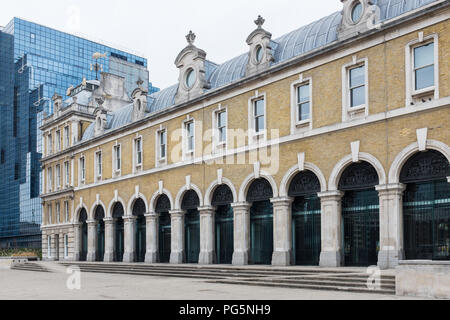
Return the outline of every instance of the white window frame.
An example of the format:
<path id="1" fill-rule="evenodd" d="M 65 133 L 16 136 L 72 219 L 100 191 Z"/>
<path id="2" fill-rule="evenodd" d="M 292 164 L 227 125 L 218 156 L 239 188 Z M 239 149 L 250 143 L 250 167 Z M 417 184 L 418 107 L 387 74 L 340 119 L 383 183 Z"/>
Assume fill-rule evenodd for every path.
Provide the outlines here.
<path id="1" fill-rule="evenodd" d="M 69 201 L 64 201 L 64 220 L 67 224 L 69 221 Z"/>
<path id="2" fill-rule="evenodd" d="M 53 176 L 52 167 L 48 167 L 50 168 L 47 168 L 47 192 L 50 193 L 52 192 L 53 181 Z"/>
<path id="3" fill-rule="evenodd" d="M 113 173 L 112 171 L 112 176 L 115 177 L 121 176 L 122 168 L 122 149 L 121 144 L 117 143 L 112 147 L 112 155 L 113 153 L 112 160 L 112 167 Z M 119 159 L 117 159 L 117 149 L 119 149 Z"/>
<path id="4" fill-rule="evenodd" d="M 67 126 L 65 126 L 63 130 L 64 134 L 64 148 L 66 149 L 70 147 L 70 128 L 68 124 Z"/>
<path id="5" fill-rule="evenodd" d="M 134 164 L 133 168 L 133 172 L 142 171 L 143 169 L 143 164 L 144 160 L 143 159 L 144 155 L 143 148 L 143 137 L 140 135 L 138 135 L 134 138 L 133 143 L 133 164 Z M 138 158 L 137 141 L 140 141 L 140 149 L 141 161 L 142 162 L 138 163 Z"/>
<path id="6" fill-rule="evenodd" d="M 51 133 L 50 132 L 47 136 L 47 155 L 51 155 L 53 152 L 53 138 Z"/>
<path id="7" fill-rule="evenodd" d="M 418 102 L 420 103 L 422 99 L 416 99 L 426 95 L 434 95 L 435 100 L 439 99 L 440 95 L 439 90 L 439 39 L 438 34 L 435 33 L 424 36 L 423 32 L 419 32 L 418 37 L 407 44 L 405 48 L 405 59 L 406 81 L 406 107 L 410 106 Z M 415 88 L 414 56 L 414 49 L 431 43 L 432 41 L 434 44 L 434 86 L 417 90 Z"/>
<path id="8" fill-rule="evenodd" d="M 188 117 L 182 124 L 183 140 L 183 148 L 182 146 L 183 154 L 183 161 L 193 160 L 191 159 L 195 158 L 196 140 L 196 124 L 195 119 L 189 116 Z M 192 123 L 193 127 L 193 143 L 194 145 L 192 150 L 188 148 L 189 143 L 187 126 Z"/>
<path id="9" fill-rule="evenodd" d="M 60 190 L 61 188 L 61 165 L 59 164 L 58 163 L 55 167 L 55 188 L 56 190 Z"/>
<path id="10" fill-rule="evenodd" d="M 56 217 L 56 224 L 59 224 L 61 221 L 61 212 L 60 203 L 58 202 L 57 201 L 55 205 Z"/>
<path id="11" fill-rule="evenodd" d="M 56 151 L 55 149 L 56 153 L 57 153 L 61 151 L 61 132 L 58 128 L 58 130 L 56 130 L 55 135 L 55 145 Z"/>
<path id="12" fill-rule="evenodd" d="M 367 117 L 369 114 L 369 64 L 367 57 L 361 59 L 357 59 L 356 56 L 353 56 L 353 62 L 346 64 L 342 67 L 342 121 L 344 122 L 362 118 L 363 117 Z M 364 66 L 365 78 L 365 104 L 358 106 L 352 107 L 351 104 L 350 76 L 350 70 L 363 66 Z"/>
<path id="13" fill-rule="evenodd" d="M 212 120 L 213 136 L 213 152 L 222 152 L 227 150 L 228 144 L 228 108 L 227 106 L 223 107 L 220 104 L 219 107 L 215 110 L 213 110 Z M 226 114 L 225 119 L 225 141 L 220 141 L 219 115 L 223 113 L 224 113 Z"/>
<path id="14" fill-rule="evenodd" d="M 81 156 L 79 160 L 79 184 L 82 185 L 86 183 L 86 160 L 85 156 Z"/>
<path id="15" fill-rule="evenodd" d="M 256 91 L 254 96 L 249 98 L 248 103 L 248 127 L 249 131 L 248 135 L 249 139 L 249 145 L 255 144 L 261 141 L 267 141 L 267 134 L 268 130 L 267 125 L 267 98 L 266 93 L 260 93 Z M 260 100 L 264 100 L 264 130 L 258 133 L 256 133 L 255 123 L 256 119 L 255 114 L 255 103 Z"/>
<path id="16" fill-rule="evenodd" d="M 70 186 L 70 165 L 69 161 L 65 161 L 64 164 L 64 187 L 67 188 Z"/>
<path id="17" fill-rule="evenodd" d="M 53 205 L 49 204 L 47 206 L 47 221 L 48 225 L 51 225 L 52 223 L 52 206 Z"/>
<path id="18" fill-rule="evenodd" d="M 99 150 L 94 153 L 94 176 L 96 181 L 100 181 L 102 180 L 103 172 L 103 165 L 102 167 L 103 157 L 102 152 L 103 151 Z M 99 155 L 101 161 L 98 161 Z"/>
<path id="19" fill-rule="evenodd" d="M 312 98 L 313 90 L 313 83 L 311 77 L 303 78 L 303 74 L 300 74 L 299 79 L 291 83 L 291 134 L 295 134 L 300 132 L 304 132 L 306 130 L 313 130 L 313 96 Z M 310 118 L 299 122 L 299 116 L 298 93 L 298 88 L 305 85 L 309 85 L 310 97 L 309 104 L 310 102 Z"/>
<path id="20" fill-rule="evenodd" d="M 168 153 L 168 132 L 167 127 L 163 126 L 161 126 L 156 132 L 155 138 L 156 140 L 156 144 L 155 142 L 156 148 L 156 153 L 155 151 L 156 157 L 156 163 L 157 167 L 167 165 Z M 161 146 L 162 148 L 161 140 L 161 136 L 164 132 L 166 136 L 165 151 L 165 155 L 166 156 L 162 157 L 161 152 Z"/>
<path id="21" fill-rule="evenodd" d="M 51 243 L 51 237 L 49 234 L 47 237 L 47 258 L 50 259 L 52 258 Z"/>

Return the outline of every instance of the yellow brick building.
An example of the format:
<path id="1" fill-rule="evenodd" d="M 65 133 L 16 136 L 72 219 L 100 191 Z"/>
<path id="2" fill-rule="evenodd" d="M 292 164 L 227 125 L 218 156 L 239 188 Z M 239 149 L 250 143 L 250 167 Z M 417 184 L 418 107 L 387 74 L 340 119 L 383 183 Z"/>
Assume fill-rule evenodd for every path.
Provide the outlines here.
<path id="1" fill-rule="evenodd" d="M 258 28 L 247 37 L 248 52 L 220 65 L 206 59 L 206 52 L 195 46 L 195 33 L 187 36 L 188 45 L 174 61 L 180 73 L 178 84 L 149 96 L 139 83 L 131 98 L 124 94 L 123 79 L 104 73 L 100 81 L 84 81 L 66 98 L 54 96 L 55 114 L 45 120 L 42 127 L 45 153 L 42 162 L 44 180 L 43 205 L 43 255 L 50 260 L 194 263 L 345 266 L 366 266 L 377 264 L 382 268 L 394 268 L 400 260 L 450 260 L 450 158 L 449 141 L 450 66 L 449 1 L 423 0 L 408 4 L 389 1 L 343 0 L 343 10 L 275 39 L 263 28 L 264 20 L 261 16 L 255 22 Z"/>

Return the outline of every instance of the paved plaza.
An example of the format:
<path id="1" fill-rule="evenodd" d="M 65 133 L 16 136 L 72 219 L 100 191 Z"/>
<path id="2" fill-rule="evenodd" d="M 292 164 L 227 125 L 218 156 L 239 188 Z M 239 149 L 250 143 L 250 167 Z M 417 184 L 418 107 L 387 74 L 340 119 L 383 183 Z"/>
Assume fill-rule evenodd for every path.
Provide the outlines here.
<path id="1" fill-rule="evenodd" d="M 193 279 L 102 274 L 88 273 L 81 273 L 81 290 L 69 290 L 66 283 L 70 275 L 63 272 L 47 273 L 0 269 L 0 300 L 7 300 L 21 299 L 26 300 L 268 300 L 327 300 L 392 300 L 417 299 L 387 295 L 308 290 L 219 284 L 208 283 L 204 280 Z"/>

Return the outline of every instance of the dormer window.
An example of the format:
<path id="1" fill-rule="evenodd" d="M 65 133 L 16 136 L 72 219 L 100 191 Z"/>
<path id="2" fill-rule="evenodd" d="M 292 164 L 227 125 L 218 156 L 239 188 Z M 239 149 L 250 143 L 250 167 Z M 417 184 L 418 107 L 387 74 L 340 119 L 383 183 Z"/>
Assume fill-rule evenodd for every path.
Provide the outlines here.
<path id="1" fill-rule="evenodd" d="M 256 56 L 255 54 L 256 60 L 257 63 L 261 63 L 261 62 L 263 58 L 263 50 L 262 46 L 259 45 L 256 50 Z"/>
<path id="2" fill-rule="evenodd" d="M 196 74 L 195 72 L 192 68 L 188 70 L 186 74 L 186 85 L 188 89 L 191 89 L 194 85 L 196 81 Z"/>
<path id="3" fill-rule="evenodd" d="M 362 4 L 358 1 L 353 7 L 352 11 L 351 16 L 353 23 L 357 23 L 360 21 L 362 14 L 363 9 Z"/>

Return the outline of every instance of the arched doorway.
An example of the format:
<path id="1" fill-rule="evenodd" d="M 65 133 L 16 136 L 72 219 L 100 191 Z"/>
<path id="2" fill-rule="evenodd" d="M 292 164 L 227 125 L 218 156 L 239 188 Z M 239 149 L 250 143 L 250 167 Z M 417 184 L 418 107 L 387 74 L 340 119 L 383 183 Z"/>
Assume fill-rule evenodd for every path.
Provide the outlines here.
<path id="1" fill-rule="evenodd" d="M 345 192 L 342 202 L 344 257 L 345 266 L 364 266 L 376 265 L 378 260 L 379 244 L 379 195 L 375 188 L 379 183 L 379 177 L 374 167 L 369 162 L 355 163 L 346 168 L 342 174 L 339 184 L 339 190 Z"/>
<path id="2" fill-rule="evenodd" d="M 155 212 L 159 214 L 159 258 L 161 263 L 170 263 L 171 245 L 171 218 L 170 213 L 171 207 L 170 200 L 167 195 L 163 194 L 158 199 L 156 203 Z"/>
<path id="3" fill-rule="evenodd" d="M 80 212 L 79 221 L 81 224 L 81 244 L 80 261 L 85 261 L 87 260 L 88 246 L 88 227 L 87 222 L 88 218 L 87 211 L 83 208 Z"/>
<path id="4" fill-rule="evenodd" d="M 450 174 L 450 164 L 446 157 L 438 151 L 430 150 L 429 151 L 418 153 L 412 156 L 405 164 L 400 175 L 400 182 L 406 185 L 403 201 L 404 243 L 405 253 L 406 260 L 450 260 L 450 184 L 447 179 Z"/>
<path id="5" fill-rule="evenodd" d="M 200 204 L 199 198 L 197 194 L 194 190 L 190 190 L 185 193 L 183 199 L 181 209 L 186 211 L 185 220 L 185 241 L 186 263 L 191 263 L 193 264 L 198 263 L 199 259 L 200 249 L 200 216 L 198 208 Z"/>
<path id="6" fill-rule="evenodd" d="M 105 222 L 104 224 L 105 213 L 103 208 L 100 204 L 96 209 L 94 218 L 97 224 L 97 244 L 96 257 L 96 261 L 104 261 L 105 247 Z"/>
<path id="7" fill-rule="evenodd" d="M 321 203 L 318 194 L 321 190 L 320 182 L 315 174 L 310 171 L 304 171 L 299 173 L 293 178 L 289 187 L 288 196 L 294 199 L 292 206 L 292 225 L 293 255 L 293 261 L 295 265 L 319 265 L 321 246 Z"/>
<path id="8" fill-rule="evenodd" d="M 139 198 L 135 202 L 133 208 L 133 214 L 136 218 L 135 232 L 136 252 L 136 262 L 145 262 L 146 248 L 146 220 L 145 216 L 146 210 L 146 206 L 143 200 Z"/>
<path id="9" fill-rule="evenodd" d="M 266 179 L 261 178 L 255 180 L 249 187 L 247 195 L 247 202 L 252 203 L 250 210 L 250 249 L 249 264 L 270 265 L 272 262 L 273 248 L 273 206 L 270 200 L 273 196 L 273 191 L 271 185 Z"/>
<path id="10" fill-rule="evenodd" d="M 123 218 L 124 214 L 124 210 L 121 203 L 115 203 L 112 216 L 114 220 L 114 262 L 122 262 L 124 254 L 124 222 Z"/>
<path id="11" fill-rule="evenodd" d="M 231 264 L 234 250 L 234 215 L 231 205 L 234 201 L 233 194 L 230 188 L 226 185 L 221 185 L 216 188 L 212 198 L 212 206 L 216 207 L 215 222 L 215 241 L 216 263 L 219 264 Z"/>

